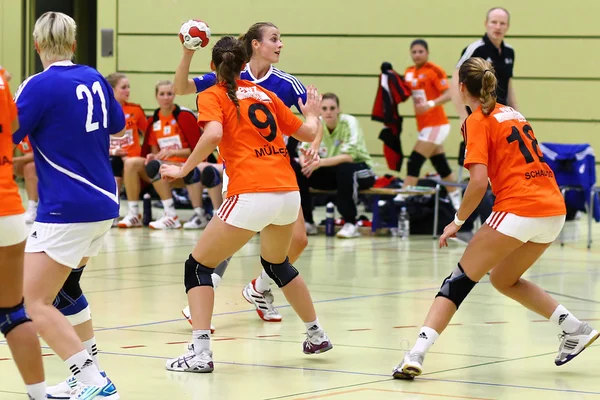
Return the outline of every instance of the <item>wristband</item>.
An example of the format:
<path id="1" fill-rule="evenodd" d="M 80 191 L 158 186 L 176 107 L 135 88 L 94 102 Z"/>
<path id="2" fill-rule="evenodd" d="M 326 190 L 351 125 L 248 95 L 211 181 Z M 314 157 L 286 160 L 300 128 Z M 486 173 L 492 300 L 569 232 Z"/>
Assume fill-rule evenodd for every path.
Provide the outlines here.
<path id="1" fill-rule="evenodd" d="M 465 222 L 465 220 L 461 220 L 458 218 L 458 214 L 456 212 L 454 219 L 454 223 L 458 226 L 462 226 Z"/>
<path id="2" fill-rule="evenodd" d="M 434 100 L 430 100 L 428 101 L 427 102 L 427 103 L 430 108 L 434 108 L 436 105 Z"/>

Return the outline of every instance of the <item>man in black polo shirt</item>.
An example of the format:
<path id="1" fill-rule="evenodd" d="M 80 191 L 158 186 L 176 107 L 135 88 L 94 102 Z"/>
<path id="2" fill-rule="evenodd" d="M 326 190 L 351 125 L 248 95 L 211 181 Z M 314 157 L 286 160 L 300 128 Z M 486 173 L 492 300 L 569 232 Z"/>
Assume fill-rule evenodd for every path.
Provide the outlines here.
<path id="1" fill-rule="evenodd" d="M 452 83 L 453 101 L 459 114 L 461 125 L 467 115 L 465 107 L 462 103 L 458 90 L 458 72 L 461 65 L 468 59 L 472 57 L 480 57 L 492 63 L 494 67 L 498 85 L 496 93 L 497 102 L 518 109 L 515 93 L 512 84 L 512 80 L 515 56 L 514 48 L 504 43 L 504 37 L 509 28 L 510 16 L 506 9 L 497 7 L 489 10 L 485 19 L 486 34 L 480 39 L 472 43 L 462 51 L 462 56 L 457 65 L 455 73 L 452 78 Z"/>
<path id="2" fill-rule="evenodd" d="M 480 39 L 472 43 L 463 50 L 452 79 L 451 88 L 452 99 L 460 118 L 461 126 L 467 116 L 467 109 L 462 102 L 458 87 L 458 78 L 460 66 L 468 59 L 472 57 L 480 57 L 492 63 L 497 80 L 497 87 L 496 94 L 497 102 L 518 109 L 515 93 L 512 84 L 512 80 L 515 57 L 514 49 L 503 41 L 509 27 L 510 15 L 506 9 L 499 7 L 489 9 L 485 20 L 486 34 Z M 494 200 L 493 195 L 488 191 L 477 208 L 468 219 L 457 235 L 458 239 L 464 242 L 469 242 L 473 235 L 473 225 L 478 216 L 483 224 L 491 213 Z M 460 148 L 464 148 L 464 143 Z"/>

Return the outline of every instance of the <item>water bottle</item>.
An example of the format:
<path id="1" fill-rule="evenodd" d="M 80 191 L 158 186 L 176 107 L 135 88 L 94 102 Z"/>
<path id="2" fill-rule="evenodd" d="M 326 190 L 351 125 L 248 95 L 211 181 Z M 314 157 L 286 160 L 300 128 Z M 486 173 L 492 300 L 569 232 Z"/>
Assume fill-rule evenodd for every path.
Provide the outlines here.
<path id="1" fill-rule="evenodd" d="M 334 236 L 335 234 L 335 225 L 334 218 L 335 216 L 334 205 L 332 202 L 328 202 L 326 206 L 325 230 L 326 237 L 327 236 Z"/>
<path id="2" fill-rule="evenodd" d="M 152 220 L 152 211 L 151 198 L 150 194 L 146 193 L 143 197 L 143 221 L 142 221 L 144 226 L 148 226 L 149 224 Z"/>
<path id="3" fill-rule="evenodd" d="M 407 239 L 410 233 L 409 221 L 409 217 L 407 212 L 406 207 L 402 207 L 401 210 L 398 222 L 398 236 L 402 239 Z"/>

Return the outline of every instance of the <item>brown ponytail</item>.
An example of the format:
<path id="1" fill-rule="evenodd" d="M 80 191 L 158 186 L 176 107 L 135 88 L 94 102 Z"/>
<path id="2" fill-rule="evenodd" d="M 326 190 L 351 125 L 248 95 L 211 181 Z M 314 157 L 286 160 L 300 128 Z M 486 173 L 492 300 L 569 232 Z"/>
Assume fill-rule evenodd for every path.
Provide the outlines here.
<path id="1" fill-rule="evenodd" d="M 237 88 L 236 79 L 238 79 L 243 66 L 246 61 L 246 54 L 242 42 L 230 36 L 224 36 L 215 45 L 212 50 L 212 60 L 215 66 L 217 75 L 219 81 L 224 83 L 227 90 L 227 95 L 231 101 L 235 104 L 239 114 L 239 103 L 236 94 Z"/>
<path id="2" fill-rule="evenodd" d="M 496 105 L 496 93 L 497 81 L 493 66 L 487 61 L 478 57 L 472 57 L 465 61 L 461 66 L 459 70 L 459 82 L 464 84 L 471 96 L 478 99 L 481 104 L 484 115 L 489 115 L 494 109 Z"/>

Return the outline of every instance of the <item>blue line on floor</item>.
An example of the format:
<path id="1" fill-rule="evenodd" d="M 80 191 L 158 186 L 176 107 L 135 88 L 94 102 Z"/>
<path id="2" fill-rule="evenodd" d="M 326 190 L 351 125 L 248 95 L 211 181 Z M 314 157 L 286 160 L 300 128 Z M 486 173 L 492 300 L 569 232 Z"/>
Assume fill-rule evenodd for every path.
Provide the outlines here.
<path id="1" fill-rule="evenodd" d="M 581 394 L 600 395 L 600 392 L 583 391 L 579 390 L 550 388 L 510 384 L 506 384 L 486 382 L 466 381 L 434 378 L 430 378 L 423 376 L 417 379 L 422 380 L 441 382 L 456 383 L 472 385 L 477 385 L 514 388 L 568 393 Z M 284 369 L 303 371 L 325 372 L 332 373 L 338 373 L 354 375 L 378 377 L 389 377 L 391 382 L 394 379 L 388 374 L 382 374 L 350 371 L 314 368 L 287 366 L 248 363 L 230 362 L 216 361 L 215 364 L 234 365 L 249 367 L 258 367 Z M 106 352 L 101 352 L 104 355 L 126 356 L 166 360 L 170 358 L 168 357 L 134 354 Z"/>
<path id="2" fill-rule="evenodd" d="M 390 296 L 434 290 L 438 290 L 440 286 L 402 291 L 397 291 L 377 294 L 353 296 L 330 299 L 314 301 L 315 304 L 320 303 L 327 303 L 331 302 L 353 300 L 378 297 Z M 95 329 L 96 332 L 105 331 L 134 328 L 139 327 L 178 322 L 183 321 L 182 317 L 177 319 L 174 319 L 137 324 L 112 327 Z M 249 310 L 242 310 L 220 313 L 213 314 L 213 317 L 220 316 L 240 314 L 254 312 L 254 308 Z M 533 275 L 528 276 L 527 278 L 531 279 L 550 276 L 568 274 L 563 272 L 553 273 L 549 273 Z M 287 308 L 291 305 L 281 305 L 276 308 Z M 488 284 L 491 282 L 487 281 L 481 281 L 480 284 Z"/>

